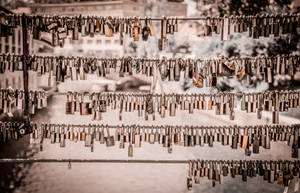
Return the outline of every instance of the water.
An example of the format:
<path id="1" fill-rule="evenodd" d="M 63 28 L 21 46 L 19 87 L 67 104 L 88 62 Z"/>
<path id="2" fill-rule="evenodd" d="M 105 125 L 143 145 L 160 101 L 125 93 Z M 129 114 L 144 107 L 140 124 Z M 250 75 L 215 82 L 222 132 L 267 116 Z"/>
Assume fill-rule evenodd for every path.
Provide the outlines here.
<path id="1" fill-rule="evenodd" d="M 247 183 L 243 182 L 239 176 L 234 179 L 227 177 L 223 185 L 217 185 L 213 188 L 210 181 L 201 178 L 201 184 L 193 184 L 193 191 L 188 191 L 186 187 L 187 164 L 132 164 L 102 163 L 72 163 L 70 170 L 67 163 L 36 163 L 32 164 L 0 164 L 1 193 L 12 192 L 16 193 L 23 192 L 40 193 L 67 192 L 78 193 L 100 193 L 139 192 L 147 193 L 157 192 L 166 193 L 170 192 L 174 193 L 178 192 L 226 192 L 283 192 L 283 187 L 276 184 L 270 184 L 263 181 L 261 177 L 249 179 Z M 134 155 L 133 159 L 167 159 L 165 160 L 207 159 L 290 159 L 291 149 L 285 143 L 279 142 L 275 144 L 273 142 L 270 150 L 260 149 L 260 154 L 249 157 L 245 157 L 244 151 L 240 149 L 234 150 L 216 143 L 213 148 L 207 147 L 198 147 L 190 148 L 175 146 L 172 154 L 169 154 L 166 149 L 158 145 L 142 144 L 142 148 L 134 148 Z M 127 146 L 123 149 L 118 149 L 118 141 L 114 147 L 109 148 L 96 142 L 94 148 L 94 152 L 90 152 L 90 148 L 84 147 L 84 142 L 78 142 L 76 143 L 67 141 L 65 148 L 60 148 L 58 144 L 50 144 L 50 141 L 46 139 L 44 143 L 44 151 L 39 151 L 38 145 L 28 145 L 29 140 L 27 136 L 18 141 L 13 141 L 7 144 L 1 146 L 1 157 L 63 158 L 108 159 L 129 159 L 127 156 Z M 165 119 L 161 119 L 157 116 L 157 121 L 145 121 L 135 115 L 128 113 L 123 114 L 123 124 L 147 124 L 152 125 L 173 124 L 189 125 L 192 123 L 197 123 L 203 125 L 218 125 L 233 124 L 229 120 L 227 116 L 213 116 L 213 113 L 209 112 L 198 113 L 192 116 L 185 112 L 181 113 L 177 111 L 177 116 Z M 38 113 L 33 120 L 41 122 L 83 124 L 84 123 L 96 123 L 91 120 L 91 116 L 65 115 L 65 97 L 61 96 L 55 96 L 49 104 L 49 108 Z M 255 114 L 249 115 L 237 111 L 236 116 L 235 124 L 263 124 L 271 120 L 268 114 L 263 114 L 265 119 L 257 120 Z M 118 120 L 118 112 L 110 112 L 104 114 L 104 124 L 121 124 Z M 281 116 L 281 123 L 285 124 L 292 123 L 291 119 L 284 119 Z M 289 192 L 293 192 L 293 182 L 290 186 Z"/>

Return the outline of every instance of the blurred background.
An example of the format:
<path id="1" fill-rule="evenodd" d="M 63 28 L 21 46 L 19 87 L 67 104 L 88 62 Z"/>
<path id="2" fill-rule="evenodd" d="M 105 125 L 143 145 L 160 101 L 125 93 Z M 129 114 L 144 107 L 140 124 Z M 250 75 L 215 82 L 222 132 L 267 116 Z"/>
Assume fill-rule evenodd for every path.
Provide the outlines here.
<path id="1" fill-rule="evenodd" d="M 80 37 L 79 40 L 73 40 L 69 36 L 65 41 L 63 47 L 51 47 L 51 36 L 43 35 L 41 40 L 32 39 L 32 34 L 30 37 L 30 53 L 38 55 L 88 56 L 107 57 L 117 57 L 126 56 L 155 58 L 168 57 L 189 57 L 193 58 L 197 57 L 206 58 L 218 56 L 236 57 L 257 56 L 274 56 L 280 54 L 297 54 L 299 51 L 299 33 L 294 35 L 282 35 L 278 38 L 267 38 L 261 37 L 257 39 L 248 38 L 247 33 L 238 33 L 231 35 L 229 41 L 220 41 L 220 36 L 214 33 L 212 37 L 199 37 L 203 32 L 203 21 L 180 21 L 179 26 L 179 32 L 174 35 L 168 35 L 169 47 L 162 52 L 159 52 L 157 44 L 158 40 L 158 36 L 150 37 L 148 41 L 133 42 L 133 38 L 125 37 L 125 43 L 120 45 L 119 35 L 115 34 L 112 38 L 99 35 L 93 38 L 87 37 Z M 300 5 L 300 0 L 265 0 L 261 1 L 235 0 L 228 0 L 224 1 L 214 0 L 201 0 L 196 1 L 190 0 L 168 0 L 110 1 L 73 0 L 66 1 L 36 0 L 20 0 L 16 1 L 12 0 L 1 0 L 1 10 L 7 12 L 48 15 L 57 15 L 110 16 L 122 17 L 137 16 L 149 16 L 155 18 L 163 16 L 178 17 L 216 16 L 233 15 L 279 14 L 284 13 L 297 13 Z M 268 85 L 262 84 L 258 79 L 255 84 L 247 85 L 247 81 L 238 82 L 229 80 L 225 78 L 219 81 L 218 90 L 226 90 L 237 89 L 241 92 L 243 88 L 249 89 L 251 87 L 257 89 L 258 85 L 263 89 L 273 89 L 276 87 L 281 89 L 299 86 L 300 73 L 296 73 L 296 78 L 286 77 L 277 77 L 273 85 Z M 11 53 L 22 54 L 22 39 L 21 28 L 15 30 L 14 34 L 8 37 L 1 37 L 0 46 L 1 53 Z M 0 88 L 7 88 L 9 85 L 15 88 L 22 87 L 22 76 L 15 73 L 11 74 L 8 73 L 0 78 Z M 37 73 L 31 73 L 29 86 L 33 89 L 45 86 L 48 80 L 43 81 L 43 77 L 37 77 Z M 193 89 L 192 82 L 182 80 L 179 86 L 185 90 Z M 160 31 L 160 22 L 153 22 L 157 35 Z M 128 80 L 126 77 L 124 81 L 128 87 Z M 131 78 L 136 81 L 136 76 Z M 119 80 L 119 84 L 123 80 Z"/>
<path id="2" fill-rule="evenodd" d="M 152 58 L 161 58 L 165 56 L 169 58 L 208 58 L 218 56 L 234 57 L 259 56 L 275 56 L 279 54 L 299 54 L 300 32 L 292 35 L 282 35 L 276 39 L 272 37 L 255 39 L 249 38 L 247 33 L 238 33 L 231 35 L 229 41 L 221 41 L 220 36 L 215 34 L 210 37 L 201 37 L 203 22 L 199 21 L 179 21 L 179 32 L 174 35 L 167 35 L 169 42 L 168 48 L 160 52 L 157 45 L 158 35 L 152 37 L 147 41 L 134 42 L 132 38 L 125 37 L 124 45 L 120 45 L 120 38 L 117 34 L 112 37 L 97 36 L 93 38 L 80 36 L 78 41 L 68 37 L 65 41 L 63 47 L 51 47 L 51 39 L 45 34 L 41 40 L 36 40 L 29 36 L 29 48 L 30 54 L 45 56 L 80 56 L 119 57 L 126 56 Z M 183 165 L 145 165 L 99 164 L 72 164 L 71 171 L 65 164 L 0 164 L 0 192 L 133 192 L 187 192 L 186 183 L 187 167 Z M 212 16 L 299 13 L 300 0 L 147 0 L 120 0 L 116 1 L 68 0 L 1 0 L 0 12 L 10 13 L 48 15 L 87 15 L 125 17 L 134 16 L 149 16 L 153 18 L 158 18 L 162 16 L 177 17 L 189 17 Z M 242 149 L 236 150 L 218 145 L 212 148 L 191 148 L 177 147 L 172 154 L 168 154 L 166 150 L 158 145 L 145 145 L 134 152 L 134 158 L 139 159 L 279 159 L 289 159 L 291 154 L 291 148 L 284 143 L 279 142 L 272 145 L 272 150 L 263 150 L 260 155 L 252 155 L 246 158 Z M 35 72 L 29 72 L 29 88 L 33 90 L 43 89 L 48 91 L 53 90 L 60 92 L 72 91 L 83 92 L 124 91 L 149 91 L 152 79 L 141 75 L 119 78 L 115 73 L 105 78 L 100 78 L 95 75 L 88 75 L 87 81 L 73 81 L 67 80 L 63 83 L 56 83 L 54 78 L 49 86 L 47 75 L 41 77 Z M 127 159 L 127 152 L 116 147 L 110 148 L 97 144 L 93 153 L 82 144 L 67 143 L 66 148 L 61 148 L 46 141 L 44 151 L 40 152 L 35 144 L 30 144 L 27 136 L 19 140 L 0 144 L 0 158 L 32 157 L 37 158 L 98 158 Z M 146 121 L 130 113 L 125 113 L 123 122 L 119 122 L 117 113 L 113 112 L 104 114 L 104 120 L 99 123 L 107 124 L 142 124 L 159 125 L 163 124 L 194 125 L 229 125 L 270 124 L 270 114 L 264 112 L 262 120 L 257 120 L 255 115 L 238 112 L 234 121 L 229 121 L 227 116 L 215 116 L 213 112 L 198 112 L 191 116 L 185 112 L 178 112 L 176 118 L 159 119 L 155 121 Z M 164 91 L 168 93 L 176 92 L 211 93 L 222 91 L 240 92 L 291 89 L 298 89 L 300 85 L 300 74 L 299 69 L 294 77 L 284 76 L 275 77 L 276 80 L 272 86 L 258 79 L 251 85 L 245 80 L 239 81 L 235 79 L 221 78 L 216 88 L 204 88 L 200 89 L 193 86 L 192 81 L 182 79 L 178 82 L 163 82 Z M 212 188 L 210 183 L 205 180 L 193 188 L 193 192 L 203 191 L 208 192 L 282 192 L 284 188 L 276 184 L 268 184 L 260 179 L 252 179 L 245 183 L 238 179 L 226 179 L 225 184 Z M 66 98 L 62 96 L 49 96 L 47 109 L 41 110 L 31 119 L 36 122 L 67 123 L 77 124 L 88 123 L 99 124 L 89 117 L 64 115 Z M 9 53 L 22 54 L 22 29 L 17 27 L 9 37 L 0 37 L 0 53 Z M 23 72 L 6 72 L 0 75 L 0 88 L 10 88 L 23 89 Z M 280 123 L 284 124 L 299 123 L 300 117 L 300 111 L 294 109 L 280 115 Z M 22 113 L 15 110 L 13 119 L 1 113 L 0 120 L 15 120 L 22 119 Z M 160 31 L 160 23 L 153 21 L 157 35 Z"/>

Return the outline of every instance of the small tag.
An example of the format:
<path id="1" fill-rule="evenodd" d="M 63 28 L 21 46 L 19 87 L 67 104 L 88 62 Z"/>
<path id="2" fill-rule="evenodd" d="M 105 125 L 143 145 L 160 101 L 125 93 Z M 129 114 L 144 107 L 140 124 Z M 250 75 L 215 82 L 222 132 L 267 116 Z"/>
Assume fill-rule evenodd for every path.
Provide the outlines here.
<path id="1" fill-rule="evenodd" d="M 91 134 L 87 134 L 86 136 L 85 143 L 85 147 L 90 147 L 92 143 L 92 135 Z"/>
<path id="2" fill-rule="evenodd" d="M 67 33 L 65 32 L 61 32 L 63 33 L 58 33 L 58 37 L 59 39 L 63 39 L 67 38 Z"/>
<path id="3" fill-rule="evenodd" d="M 48 30 L 51 30 L 55 28 L 56 26 L 57 28 L 57 23 L 53 22 L 55 23 L 52 23 L 47 26 Z"/>

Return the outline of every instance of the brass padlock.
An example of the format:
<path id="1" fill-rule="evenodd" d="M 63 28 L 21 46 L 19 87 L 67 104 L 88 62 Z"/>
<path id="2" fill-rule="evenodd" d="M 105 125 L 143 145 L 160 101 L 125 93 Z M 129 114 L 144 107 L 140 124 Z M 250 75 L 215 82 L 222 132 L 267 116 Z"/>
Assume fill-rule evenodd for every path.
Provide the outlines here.
<path id="1" fill-rule="evenodd" d="M 75 112 L 75 104 L 73 100 L 73 96 L 68 94 L 67 96 L 66 109 L 65 115 L 66 114 L 74 114 Z"/>
<path id="2" fill-rule="evenodd" d="M 116 145 L 115 144 L 114 137 L 112 136 L 110 136 L 108 125 L 107 127 L 106 125 L 107 137 L 105 137 L 106 146 L 109 147 Z"/>
<path id="3" fill-rule="evenodd" d="M 193 75 L 193 82 L 194 86 L 198 87 L 199 88 L 203 88 L 203 80 L 204 78 L 202 74 L 198 72 L 194 72 Z"/>

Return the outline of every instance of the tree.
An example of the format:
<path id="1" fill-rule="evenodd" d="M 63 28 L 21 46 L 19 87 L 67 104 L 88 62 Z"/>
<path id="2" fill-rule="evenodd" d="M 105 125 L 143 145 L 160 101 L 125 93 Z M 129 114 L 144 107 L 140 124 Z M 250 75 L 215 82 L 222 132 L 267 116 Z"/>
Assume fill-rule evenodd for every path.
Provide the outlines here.
<path id="1" fill-rule="evenodd" d="M 228 57 L 237 56 L 237 57 L 254 56 L 258 56 L 263 55 L 268 56 L 272 56 L 284 54 L 298 54 L 299 47 L 300 43 L 299 32 L 292 35 L 282 35 L 278 38 L 261 38 L 257 40 L 247 37 L 246 33 L 232 35 L 228 41 L 224 42 L 209 40 L 200 44 L 202 46 L 196 46 L 195 52 L 197 56 L 202 57 L 202 56 L 196 53 L 206 53 L 210 51 L 209 57 L 213 57 L 217 55 L 224 55 Z M 234 15 L 245 15 L 268 14 L 273 14 L 292 13 L 291 6 L 292 0 L 276 0 L 272 1 L 268 0 L 227 0 L 223 1 L 215 0 L 198 1 L 198 15 L 201 16 L 211 15 L 215 16 Z M 287 81 L 283 79 L 285 81 L 279 81 L 279 83 L 275 85 L 270 85 L 270 89 L 272 89 L 276 86 L 284 86 L 289 87 L 296 83 L 292 81 Z M 225 86 L 228 90 L 233 89 L 229 84 L 229 79 L 221 79 L 221 91 Z M 207 51 L 203 50 L 203 44 L 209 44 Z M 258 82 L 251 85 L 260 85 L 258 78 Z M 208 7 L 209 4 L 212 7 Z M 245 86 L 251 86 L 250 84 Z"/>

